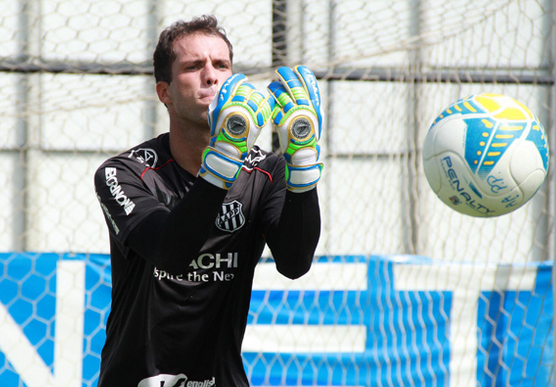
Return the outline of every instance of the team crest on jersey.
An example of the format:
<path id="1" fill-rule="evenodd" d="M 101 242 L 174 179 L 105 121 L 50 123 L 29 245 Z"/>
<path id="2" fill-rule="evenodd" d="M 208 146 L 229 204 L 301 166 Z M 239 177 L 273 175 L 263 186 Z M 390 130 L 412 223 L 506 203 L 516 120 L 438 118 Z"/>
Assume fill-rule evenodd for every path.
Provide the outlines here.
<path id="1" fill-rule="evenodd" d="M 231 203 L 223 203 L 221 213 L 217 217 L 215 223 L 218 229 L 227 232 L 233 232 L 241 228 L 245 223 L 245 217 L 242 211 L 242 204 L 236 200 L 232 201 Z"/>
<path id="2" fill-rule="evenodd" d="M 155 168 L 157 161 L 158 157 L 156 152 L 152 149 L 148 148 L 139 148 L 131 151 L 128 157 L 130 158 L 132 157 L 141 163 L 150 168 Z"/>

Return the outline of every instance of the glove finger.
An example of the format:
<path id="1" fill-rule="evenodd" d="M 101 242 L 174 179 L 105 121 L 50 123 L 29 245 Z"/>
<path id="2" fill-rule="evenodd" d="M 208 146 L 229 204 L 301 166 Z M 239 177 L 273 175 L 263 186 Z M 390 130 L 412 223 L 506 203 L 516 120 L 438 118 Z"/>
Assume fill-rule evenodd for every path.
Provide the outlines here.
<path id="1" fill-rule="evenodd" d="M 219 95 L 219 99 L 226 101 L 228 101 L 232 95 L 233 96 L 236 90 L 242 83 L 246 81 L 247 77 L 243 74 L 234 74 L 225 81 L 220 90 Z"/>
<path id="2" fill-rule="evenodd" d="M 284 86 L 288 93 L 297 105 L 301 105 L 310 106 L 309 96 L 302 82 L 297 73 L 288 67 L 282 67 L 275 71 L 279 74 L 281 82 Z"/>
<path id="3" fill-rule="evenodd" d="M 246 108 L 253 118 L 258 126 L 260 127 L 265 125 L 271 115 L 275 102 L 273 96 L 265 96 L 255 88 L 252 84 L 245 82 L 239 86 L 231 102 L 239 103 L 242 106 Z"/>
<path id="4" fill-rule="evenodd" d="M 294 106 L 293 101 L 284 87 L 280 81 L 274 81 L 268 85 L 268 89 L 271 94 L 274 98 L 277 105 L 281 108 L 290 109 Z"/>
<path id="5" fill-rule="evenodd" d="M 295 72 L 303 86 L 316 110 L 320 110 L 321 104 L 321 99 L 320 92 L 317 80 L 314 74 L 308 67 L 300 65 L 295 68 Z"/>
<path id="6" fill-rule="evenodd" d="M 275 124 L 279 124 L 279 123 L 286 112 L 295 107 L 295 104 L 281 82 L 275 81 L 268 85 L 268 89 L 270 93 L 274 98 L 275 102 L 274 108 L 272 113 L 272 117 Z"/>
<path id="7" fill-rule="evenodd" d="M 252 84 L 248 83 L 242 83 L 237 89 L 231 101 L 234 102 L 239 103 L 243 106 L 249 109 L 249 108 L 254 112 L 258 110 L 258 105 L 256 101 L 257 99 L 256 94 L 259 93 Z"/>
<path id="8" fill-rule="evenodd" d="M 257 108 L 255 111 L 255 115 L 258 126 L 262 127 L 267 123 L 272 114 L 275 105 L 275 101 L 272 95 L 264 95 L 260 92 L 256 91 L 251 94 L 248 104 L 256 104 Z"/>
<path id="9" fill-rule="evenodd" d="M 209 125 L 212 126 L 211 122 L 217 122 L 220 113 L 223 107 L 232 97 L 237 88 L 248 78 L 243 74 L 238 74 L 233 75 L 227 79 L 221 87 L 216 97 L 212 102 L 209 107 Z"/>
<path id="10" fill-rule="evenodd" d="M 292 98 L 294 97 L 290 90 L 296 87 L 302 87 L 302 85 L 294 71 L 290 67 L 283 66 L 276 70 L 276 73 L 279 75 L 281 83 L 288 92 Z"/>
<path id="11" fill-rule="evenodd" d="M 254 91 L 256 91 L 255 87 L 250 83 L 246 82 L 244 82 L 238 86 L 233 94 L 233 96 L 232 101 L 243 102 L 244 102 L 246 98 L 249 98 L 249 95 Z"/>
<path id="12" fill-rule="evenodd" d="M 303 83 L 303 86 L 309 97 L 317 115 L 319 123 L 319 128 L 321 128 L 323 120 L 322 113 L 321 98 L 320 91 L 317 80 L 313 72 L 306 66 L 300 65 L 301 66 L 296 66 L 295 71 L 297 75 L 299 80 Z"/>
<path id="13" fill-rule="evenodd" d="M 239 87 L 237 92 L 232 101 L 236 102 L 240 102 L 250 109 L 254 112 L 258 111 L 262 102 L 263 102 L 265 98 L 263 94 L 258 91 L 254 86 L 248 83 L 244 83 Z"/>

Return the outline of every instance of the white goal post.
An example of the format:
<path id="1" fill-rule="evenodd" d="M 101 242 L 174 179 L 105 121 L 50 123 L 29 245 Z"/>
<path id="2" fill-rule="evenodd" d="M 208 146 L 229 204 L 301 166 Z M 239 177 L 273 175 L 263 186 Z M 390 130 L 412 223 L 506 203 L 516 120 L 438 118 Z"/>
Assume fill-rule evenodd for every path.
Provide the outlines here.
<path id="1" fill-rule="evenodd" d="M 83 324 L 88 330 L 73 332 L 84 337 L 83 358 L 71 383 L 95 385 L 94 366 L 109 306 L 96 290 L 110 287 L 107 229 L 94 192 L 92 175 L 98 166 L 108 157 L 168 130 L 166 109 L 156 98 L 152 73 L 152 53 L 161 29 L 178 18 L 216 14 L 234 44 L 234 71 L 246 73 L 254 85 L 262 89 L 273 79 L 273 70 L 282 65 L 306 64 L 316 73 L 324 97 L 326 117 L 321 143 L 325 167 L 319 190 L 323 221 L 321 237 L 312 272 L 301 280 L 286 284 L 271 267 L 269 250 L 258 268 L 245 346 L 245 365 L 253 385 L 398 385 L 402 381 L 425 386 L 479 386 L 503 384 L 541 386 L 553 384 L 553 301 L 551 273 L 555 254 L 554 216 L 555 212 L 554 157 L 545 184 L 528 204 L 507 216 L 491 219 L 470 218 L 450 210 L 430 191 L 421 166 L 422 141 L 438 112 L 459 98 L 482 91 L 507 94 L 526 104 L 545 126 L 554 155 L 556 96 L 556 6 L 553 0 L 473 0 L 462 2 L 433 0 L 0 0 L 0 182 L 4 192 L 0 197 L 0 331 L 15 332 L 10 341 L 0 336 L 0 382 L 34 385 L 19 374 L 18 355 L 35 353 L 51 384 L 58 384 L 55 351 L 80 350 L 57 342 L 56 320 L 67 324 L 69 308 L 50 308 L 65 297 L 55 285 L 57 280 L 84 295 Z M 264 149 L 276 150 L 275 138 L 269 127 L 258 141 Z M 85 272 L 68 268 L 74 253 Z M 16 355 L 17 340 L 28 340 L 28 348 Z M 91 328 L 91 313 L 99 319 L 97 328 Z M 102 306 L 86 304 L 97 297 Z M 90 278 L 100 269 L 99 281 Z"/>

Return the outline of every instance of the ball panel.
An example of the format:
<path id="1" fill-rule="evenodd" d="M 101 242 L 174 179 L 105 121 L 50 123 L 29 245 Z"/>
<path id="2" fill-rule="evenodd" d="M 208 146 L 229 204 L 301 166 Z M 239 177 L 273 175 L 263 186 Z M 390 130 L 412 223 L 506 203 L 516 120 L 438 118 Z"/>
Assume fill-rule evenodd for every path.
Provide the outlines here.
<path id="1" fill-rule="evenodd" d="M 542 171 L 544 176 L 545 169 L 542 158 L 534 143 L 530 141 L 522 141 L 513 148 L 509 166 L 509 171 L 517 185 L 521 185 L 528 177 L 532 173 L 537 170 Z"/>
<path id="2" fill-rule="evenodd" d="M 465 146 L 466 137 L 465 136 L 467 127 L 465 122 L 453 116 L 440 121 L 433 130 L 434 136 L 433 140 L 434 142 L 434 154 L 438 154 L 447 151 L 447 150 L 458 149 Z"/>
<path id="3" fill-rule="evenodd" d="M 540 188 L 545 180 L 546 174 L 541 170 L 535 170 L 518 186 L 521 190 L 522 197 L 520 199 L 521 204 L 514 209 L 516 209 L 520 207 L 530 200 L 537 192 Z"/>
<path id="4" fill-rule="evenodd" d="M 497 216 L 496 209 L 490 206 L 489 199 L 477 187 L 473 180 L 473 174 L 470 172 L 466 162 L 460 155 L 454 152 L 445 152 L 435 156 L 434 160 L 440 167 L 441 188 L 436 192 L 438 197 L 446 204 L 453 209 L 461 213 L 478 217 Z"/>
<path id="5" fill-rule="evenodd" d="M 549 149 L 548 140 L 544 128 L 540 122 L 536 117 L 531 125 L 531 129 L 526 137 L 526 141 L 529 141 L 535 144 L 543 162 L 543 167 L 547 172 L 549 165 Z"/>

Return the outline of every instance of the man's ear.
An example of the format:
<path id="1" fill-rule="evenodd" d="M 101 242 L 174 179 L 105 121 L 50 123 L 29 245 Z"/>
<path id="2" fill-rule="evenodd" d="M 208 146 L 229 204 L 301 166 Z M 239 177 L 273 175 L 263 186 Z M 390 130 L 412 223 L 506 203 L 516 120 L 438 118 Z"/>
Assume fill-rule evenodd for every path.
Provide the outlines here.
<path id="1" fill-rule="evenodd" d="M 156 85 L 156 92 L 160 101 L 161 102 L 166 105 L 171 104 L 172 102 L 169 92 L 169 85 L 167 82 L 163 81 L 159 81 Z"/>

